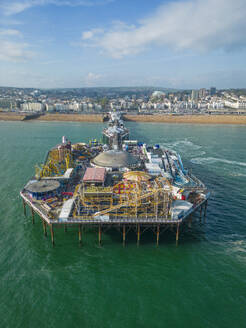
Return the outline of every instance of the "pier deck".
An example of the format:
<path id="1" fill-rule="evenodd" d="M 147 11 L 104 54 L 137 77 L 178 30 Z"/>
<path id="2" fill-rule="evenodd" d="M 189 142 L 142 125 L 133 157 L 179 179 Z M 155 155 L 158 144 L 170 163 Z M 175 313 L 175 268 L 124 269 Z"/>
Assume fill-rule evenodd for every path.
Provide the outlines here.
<path id="1" fill-rule="evenodd" d="M 75 219 L 71 217 L 64 221 L 50 217 L 48 212 L 38 203 L 31 200 L 24 192 L 20 192 L 23 201 L 24 213 L 26 216 L 26 205 L 29 205 L 31 212 L 33 225 L 34 223 L 34 213 L 38 215 L 42 222 L 45 236 L 47 236 L 47 225 L 49 226 L 50 230 L 52 244 L 55 245 L 54 234 L 54 228 L 63 226 L 65 229 L 69 226 L 77 226 L 78 230 L 79 242 L 81 245 L 82 240 L 81 236 L 83 227 L 96 227 L 98 230 L 98 238 L 99 244 L 101 244 L 102 236 L 102 231 L 111 228 L 115 228 L 121 231 L 123 240 L 123 246 L 125 246 L 126 240 L 126 233 L 130 230 L 134 230 L 137 235 L 137 244 L 139 244 L 140 240 L 141 231 L 151 229 L 156 236 L 156 243 L 159 244 L 159 238 L 160 232 L 169 228 L 173 230 L 175 229 L 176 241 L 176 245 L 178 245 L 180 230 L 181 226 L 187 222 L 190 227 L 192 220 L 192 214 L 198 210 L 200 213 L 200 221 L 205 220 L 207 208 L 208 198 L 204 199 L 193 207 L 190 212 L 186 213 L 183 217 L 177 220 L 170 217 L 166 218 L 161 218 L 157 217 L 149 218 L 138 217 L 132 218 L 121 218 L 112 216 L 107 220 L 103 221 L 92 217 Z"/>

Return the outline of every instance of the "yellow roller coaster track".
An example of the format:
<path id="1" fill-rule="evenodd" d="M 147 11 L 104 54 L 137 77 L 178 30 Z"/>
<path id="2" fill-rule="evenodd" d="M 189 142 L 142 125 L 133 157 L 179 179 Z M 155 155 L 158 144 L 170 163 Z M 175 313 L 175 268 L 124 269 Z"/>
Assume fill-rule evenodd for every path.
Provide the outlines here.
<path id="1" fill-rule="evenodd" d="M 78 185 L 74 193 L 74 197 L 87 209 L 91 208 L 98 209 L 98 211 L 90 216 L 90 218 L 103 215 L 117 210 L 116 216 L 129 216 L 134 215 L 145 216 L 149 208 L 151 214 L 156 215 L 161 213 L 164 214 L 171 202 L 170 194 L 172 190 L 172 186 L 167 179 L 160 177 L 155 179 L 155 186 L 143 193 L 145 185 L 145 183 L 135 182 L 135 188 L 122 194 L 118 195 L 120 203 L 113 205 L 113 195 L 117 196 L 117 194 L 106 195 L 102 196 L 103 195 L 98 196 L 97 193 L 98 189 L 100 194 L 104 189 L 111 190 L 123 183 L 123 181 L 112 187 L 103 188 L 93 187 L 91 191 L 95 192 L 95 195 L 91 196 L 84 196 L 84 190 L 81 190 L 81 185 Z M 84 216 L 80 216 L 76 214 L 76 208 L 73 213 L 74 218 L 84 218 Z M 159 204 L 163 204 L 163 208 L 161 212 L 158 208 Z M 75 205 L 78 209 L 79 203 Z M 123 209 L 123 214 L 119 210 Z M 152 196 L 152 199 L 147 200 Z M 102 205 L 103 201 L 105 205 Z M 142 201 L 146 200 L 146 202 Z"/>
<path id="2" fill-rule="evenodd" d="M 160 189 L 153 190 L 150 192 L 148 192 L 140 196 L 136 196 L 136 198 L 134 199 L 129 199 L 128 201 L 112 206 L 109 208 L 99 212 L 95 212 L 97 213 L 93 214 L 93 217 L 98 216 L 104 215 L 113 211 L 121 208 L 122 207 L 128 206 L 131 207 L 138 207 L 138 202 L 139 202 L 144 199 L 152 196 L 159 192 L 166 192 L 162 189 L 164 188 L 158 188 Z"/>

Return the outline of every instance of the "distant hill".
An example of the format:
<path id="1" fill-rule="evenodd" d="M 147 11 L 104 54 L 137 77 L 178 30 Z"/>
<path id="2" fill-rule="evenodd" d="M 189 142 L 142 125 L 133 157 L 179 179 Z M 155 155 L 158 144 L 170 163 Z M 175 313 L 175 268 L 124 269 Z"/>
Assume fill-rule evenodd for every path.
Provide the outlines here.
<path id="1" fill-rule="evenodd" d="M 48 89 L 24 88 L 4 87 L 0 87 L 0 93 L 9 93 L 14 94 L 22 91 L 26 94 L 32 93 L 38 91 L 38 94 L 45 94 L 51 96 L 55 96 L 59 97 L 60 96 L 65 98 L 70 97 L 79 97 L 83 96 L 90 97 L 96 97 L 111 96 L 109 97 L 118 96 L 129 96 L 134 95 L 138 96 L 143 95 L 149 95 L 153 93 L 153 91 L 158 90 L 167 93 L 180 91 L 179 90 L 170 88 L 145 86 L 147 87 L 92 87 L 70 88 L 54 88 Z"/>

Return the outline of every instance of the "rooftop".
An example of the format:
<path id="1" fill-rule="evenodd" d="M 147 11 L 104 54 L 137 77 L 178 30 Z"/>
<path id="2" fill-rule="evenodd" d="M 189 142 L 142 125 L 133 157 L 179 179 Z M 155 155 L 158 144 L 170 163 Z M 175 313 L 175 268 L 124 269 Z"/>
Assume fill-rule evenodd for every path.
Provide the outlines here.
<path id="1" fill-rule="evenodd" d="M 32 193 L 44 193 L 53 191 L 59 188 L 60 187 L 60 183 L 58 181 L 54 180 L 43 180 L 39 181 L 36 181 L 27 185 L 26 190 Z"/>
<path id="2" fill-rule="evenodd" d="M 101 153 L 92 160 L 92 164 L 103 167 L 119 168 L 128 167 L 133 167 L 137 166 L 138 160 L 129 153 L 124 151 L 120 151 L 111 150 L 104 152 Z"/>
<path id="3" fill-rule="evenodd" d="M 106 169 L 104 168 L 87 168 L 83 178 L 83 182 L 99 182 L 103 183 L 105 180 L 106 173 Z"/>

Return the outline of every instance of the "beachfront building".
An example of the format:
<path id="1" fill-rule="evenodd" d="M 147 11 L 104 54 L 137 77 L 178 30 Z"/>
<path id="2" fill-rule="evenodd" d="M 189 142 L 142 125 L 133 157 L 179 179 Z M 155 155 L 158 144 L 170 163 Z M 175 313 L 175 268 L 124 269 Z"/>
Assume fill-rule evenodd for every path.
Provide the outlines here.
<path id="1" fill-rule="evenodd" d="M 45 110 L 48 112 L 54 112 L 55 108 L 53 104 L 45 104 Z"/>
<path id="2" fill-rule="evenodd" d="M 207 90 L 205 88 L 201 88 L 198 93 L 200 99 L 203 98 L 205 98 L 207 94 Z"/>
<path id="3" fill-rule="evenodd" d="M 67 110 L 68 110 L 67 105 L 63 103 L 56 103 L 55 102 L 54 107 L 57 112 L 63 112 Z"/>
<path id="4" fill-rule="evenodd" d="M 199 96 L 199 91 L 197 90 L 193 90 L 192 89 L 191 98 L 193 101 L 197 101 Z"/>
<path id="5" fill-rule="evenodd" d="M 216 100 L 218 101 L 213 101 L 209 102 L 207 107 L 209 108 L 207 109 L 223 109 L 225 106 L 225 102 L 221 100 Z"/>
<path id="6" fill-rule="evenodd" d="M 101 112 L 102 110 L 102 105 L 98 104 L 95 104 L 95 111 L 97 112 Z"/>
<path id="7" fill-rule="evenodd" d="M 216 94 L 216 87 L 211 87 L 210 90 L 210 95 L 212 96 Z"/>
<path id="8" fill-rule="evenodd" d="M 45 105 L 43 103 L 35 102 L 28 102 L 24 103 L 20 105 L 21 111 L 26 112 L 41 112 L 45 110 Z"/>
<path id="9" fill-rule="evenodd" d="M 65 103 L 55 103 L 54 105 L 54 109 L 58 112 L 77 112 L 81 111 L 81 104 L 77 102 L 67 102 Z"/>
<path id="10" fill-rule="evenodd" d="M 237 109 L 246 109 L 246 101 L 242 101 L 236 100 L 238 101 L 229 100 L 225 100 L 225 106 L 230 108 Z"/>
<path id="11" fill-rule="evenodd" d="M 81 110 L 81 104 L 78 102 L 74 101 L 74 102 L 68 104 L 69 110 L 75 112 L 80 112 Z"/>
<path id="12" fill-rule="evenodd" d="M 86 112 L 88 110 L 88 106 L 87 102 L 84 102 L 84 100 L 81 104 L 81 111 Z"/>

